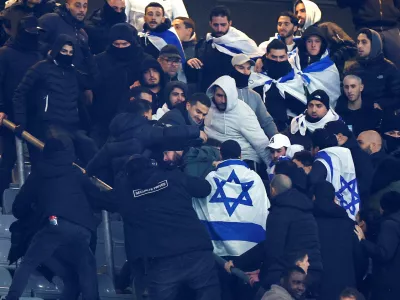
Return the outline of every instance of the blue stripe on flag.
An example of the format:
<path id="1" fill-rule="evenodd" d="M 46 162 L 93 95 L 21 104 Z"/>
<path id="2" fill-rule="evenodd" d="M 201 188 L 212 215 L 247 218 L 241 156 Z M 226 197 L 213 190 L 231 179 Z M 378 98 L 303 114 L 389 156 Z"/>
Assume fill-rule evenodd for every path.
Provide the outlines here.
<path id="1" fill-rule="evenodd" d="M 331 173 L 331 183 L 333 180 L 333 166 L 331 157 L 324 151 L 319 151 L 316 156 L 316 159 L 320 158 L 327 162 L 328 166 L 329 165 Z"/>
<path id="2" fill-rule="evenodd" d="M 205 221 L 201 221 L 206 227 L 210 235 L 212 240 L 223 241 L 244 241 L 256 243 L 262 242 L 265 238 L 266 234 L 262 226 L 257 224 L 249 223 L 229 222 L 215 221 L 211 222 Z"/>
<path id="3" fill-rule="evenodd" d="M 223 47 L 232 52 L 233 53 L 237 54 L 241 54 L 242 52 L 242 51 L 236 48 L 228 46 L 224 44 L 218 44 L 218 45 Z"/>
<path id="4" fill-rule="evenodd" d="M 244 161 L 236 159 L 232 159 L 224 161 L 218 165 L 217 169 L 219 169 L 223 167 L 235 165 L 239 165 L 244 166 L 244 167 L 249 168 L 247 164 Z"/>
<path id="5" fill-rule="evenodd" d="M 307 66 L 303 71 L 303 73 L 320 72 L 325 70 L 334 64 L 334 63 L 329 56 L 328 54 L 327 56 L 322 59 L 321 60 L 311 64 L 312 65 Z"/>

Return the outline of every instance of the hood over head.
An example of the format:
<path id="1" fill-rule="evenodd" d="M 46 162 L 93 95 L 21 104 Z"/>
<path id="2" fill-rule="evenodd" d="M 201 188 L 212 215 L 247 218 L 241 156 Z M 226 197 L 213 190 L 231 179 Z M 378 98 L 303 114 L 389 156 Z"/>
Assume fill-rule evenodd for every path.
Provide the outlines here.
<path id="1" fill-rule="evenodd" d="M 136 29 L 131 25 L 127 23 L 120 23 L 111 27 L 109 34 L 109 40 L 111 44 L 115 41 L 118 40 L 124 40 L 128 42 L 133 45 L 138 45 L 139 43 L 137 35 L 138 33 Z"/>
<path id="2" fill-rule="evenodd" d="M 52 46 L 50 53 L 51 54 L 49 54 L 52 59 L 55 59 L 56 57 L 60 52 L 60 51 L 64 45 L 68 43 L 72 44 L 74 49 L 75 49 L 76 46 L 72 38 L 68 35 L 64 34 L 60 34 L 57 38 Z"/>
<path id="3" fill-rule="evenodd" d="M 322 43 L 320 51 L 319 56 L 322 56 L 324 54 L 328 47 L 328 45 L 326 37 L 324 34 L 323 30 L 316 26 L 312 26 L 307 29 L 304 32 L 302 36 L 302 46 L 304 47 L 304 51 L 306 51 L 306 43 L 307 39 L 311 36 L 317 36 L 321 38 L 321 41 Z"/>
<path id="4" fill-rule="evenodd" d="M 309 0 L 300 0 L 296 1 L 293 8 L 293 12 L 295 13 L 295 9 L 298 3 L 301 2 L 304 4 L 306 12 L 306 19 L 303 27 L 302 28 L 303 33 L 307 28 L 308 28 L 316 23 L 321 21 L 322 13 L 320 9 L 317 4 Z"/>
<path id="5" fill-rule="evenodd" d="M 167 105 L 169 109 L 170 109 L 174 108 L 170 102 L 169 99 L 170 94 L 173 90 L 175 88 L 180 88 L 183 92 L 185 96 L 186 100 L 188 97 L 188 87 L 186 83 L 178 81 L 171 81 L 166 84 L 164 90 L 164 101 Z"/>
<path id="6" fill-rule="evenodd" d="M 105 2 L 103 6 L 103 13 L 105 21 L 109 23 L 109 24 L 113 24 L 122 23 L 126 22 L 126 16 L 125 11 L 120 12 L 116 12 L 108 3 L 107 1 L 103 1 Z"/>
<path id="7" fill-rule="evenodd" d="M 144 82 L 144 73 L 151 68 L 156 69 L 160 74 L 160 82 L 161 86 L 164 86 L 164 74 L 163 70 L 161 66 L 157 60 L 153 58 L 147 58 L 142 62 L 141 66 L 140 71 L 141 76 L 139 81 L 142 86 L 146 86 Z"/>
<path id="8" fill-rule="evenodd" d="M 225 75 L 216 80 L 212 85 L 208 88 L 206 93 L 209 98 L 212 99 L 214 98 L 214 93 L 217 86 L 221 88 L 225 93 L 227 98 L 227 105 L 225 111 L 225 112 L 229 112 L 231 110 L 235 108 L 238 103 L 238 93 L 236 87 L 236 83 L 235 81 L 232 77 Z M 214 101 L 212 101 L 211 107 L 215 107 L 216 108 Z"/>
<path id="9" fill-rule="evenodd" d="M 367 58 L 369 59 L 373 59 L 379 56 L 383 53 L 383 43 L 380 34 L 374 30 L 368 28 L 364 28 L 358 31 L 357 37 L 360 34 L 366 34 L 367 38 L 371 41 L 371 49 L 370 53 Z"/>

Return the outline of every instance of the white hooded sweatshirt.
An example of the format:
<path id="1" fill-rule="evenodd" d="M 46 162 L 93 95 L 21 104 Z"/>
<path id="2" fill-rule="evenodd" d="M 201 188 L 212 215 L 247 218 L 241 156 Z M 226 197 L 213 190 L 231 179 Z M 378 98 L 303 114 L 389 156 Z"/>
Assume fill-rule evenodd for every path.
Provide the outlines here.
<path id="1" fill-rule="evenodd" d="M 302 33 L 309 27 L 320 21 L 321 21 L 322 13 L 320 9 L 317 4 L 309 0 L 301 0 L 305 7 L 306 13 L 306 19 L 304 25 L 301 29 L 301 33 Z M 296 4 L 301 1 L 296 1 L 294 5 L 293 12 L 295 14 Z"/>
<path id="2" fill-rule="evenodd" d="M 207 90 L 207 94 L 212 100 L 214 93 L 215 87 L 218 86 L 223 89 L 227 97 L 227 105 L 225 111 L 219 111 L 213 100 L 209 113 L 205 119 L 205 131 L 208 137 L 222 142 L 229 140 L 235 140 L 240 144 L 242 151 L 242 159 L 254 161 L 258 163 L 265 162 L 267 166 L 270 161 L 270 156 L 267 148 L 269 140 L 261 127 L 253 110 L 244 102 L 239 100 L 235 80 L 231 77 L 226 75 L 217 79 Z"/>
<path id="3" fill-rule="evenodd" d="M 127 18 L 127 22 L 134 26 L 140 33 L 143 29 L 144 21 L 144 16 L 145 8 L 149 3 L 153 2 L 157 2 L 161 4 L 164 8 L 165 13 L 165 17 L 171 20 L 177 17 L 188 17 L 188 13 L 182 0 L 162 0 L 164 1 L 158 0 L 126 0 L 126 7 L 125 11 Z"/>

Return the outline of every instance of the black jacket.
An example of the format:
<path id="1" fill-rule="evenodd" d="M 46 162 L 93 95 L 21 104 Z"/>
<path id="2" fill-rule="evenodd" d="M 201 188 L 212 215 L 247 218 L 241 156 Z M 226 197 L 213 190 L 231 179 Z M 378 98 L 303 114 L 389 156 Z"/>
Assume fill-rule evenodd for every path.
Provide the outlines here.
<path id="1" fill-rule="evenodd" d="M 87 44 L 88 38 L 84 28 L 84 23 L 75 19 L 65 7 L 66 6 L 60 6 L 55 13 L 50 13 L 43 16 L 39 19 L 39 26 L 45 30 L 45 34 L 42 35 L 43 51 L 45 55 L 55 42 L 58 36 L 62 34 L 69 35 L 76 47 L 74 53 L 74 59 L 73 64 L 80 70 L 87 71 L 88 67 L 85 63 L 85 55 L 81 48 L 81 44 Z"/>
<path id="2" fill-rule="evenodd" d="M 13 119 L 13 105 L 12 101 L 15 90 L 29 68 L 42 59 L 41 54 L 37 51 L 25 49 L 22 45 L 15 41 L 9 40 L 0 50 L 0 111 L 4 112 L 9 115 L 9 118 Z"/>
<path id="3" fill-rule="evenodd" d="M 345 123 L 352 126 L 352 131 L 356 137 L 362 132 L 368 130 L 376 130 L 380 124 L 381 119 L 382 115 L 381 111 L 373 108 L 372 101 L 364 100 L 360 109 L 356 110 L 350 110 L 348 107 L 348 99 L 343 95 L 339 97 L 335 110 L 342 118 Z"/>
<path id="4" fill-rule="evenodd" d="M 385 217 L 382 221 L 377 243 L 375 244 L 366 240 L 361 241 L 362 245 L 373 260 L 373 275 L 372 299 L 378 299 L 393 300 L 398 299 L 400 292 L 400 286 L 398 282 L 398 271 L 400 267 L 400 212 L 397 212 Z"/>
<path id="5" fill-rule="evenodd" d="M 161 124 L 166 124 L 174 126 L 179 125 L 195 125 L 189 119 L 190 117 L 188 112 L 186 108 L 186 102 L 182 102 L 184 103 L 179 103 L 176 107 L 164 114 L 164 115 L 158 122 Z M 194 126 L 198 126 L 200 130 L 204 130 L 204 122 L 200 125 L 196 125 Z"/>
<path id="6" fill-rule="evenodd" d="M 197 42 L 198 41 L 190 39 L 192 40 L 182 42 L 182 46 L 184 51 L 186 60 L 188 60 L 195 57 L 195 51 Z"/>
<path id="7" fill-rule="evenodd" d="M 383 52 L 376 57 L 368 59 L 359 59 L 346 67 L 345 72 L 347 74 L 354 74 L 360 77 L 364 85 L 363 96 L 366 100 L 371 102 L 367 103 L 370 107 L 371 103 L 377 103 L 384 109 L 392 110 L 393 109 L 400 109 L 400 74 L 395 65 L 384 57 Z"/>
<path id="8" fill-rule="evenodd" d="M 141 62 L 149 56 L 144 53 L 142 48 L 138 45 L 132 45 L 131 53 L 127 53 L 126 59 L 120 59 L 116 57 L 108 50 L 95 56 L 95 61 L 99 70 L 93 90 L 93 104 L 91 108 L 91 114 L 93 123 L 102 125 L 105 131 L 107 131 L 111 121 L 115 116 L 129 101 L 130 86 L 141 78 L 140 68 Z"/>
<path id="9" fill-rule="evenodd" d="M 357 29 L 365 27 L 370 28 L 376 30 L 383 30 L 392 28 L 397 27 L 400 16 L 400 2 L 397 0 L 387 0 L 383 1 L 379 0 L 337 0 L 338 5 L 343 8 L 350 7 L 352 11 L 353 17 L 353 21 Z"/>
<path id="10" fill-rule="evenodd" d="M 344 209 L 333 202 L 333 199 L 319 199 L 317 198 L 314 203 L 314 214 L 318 227 L 319 238 L 321 247 L 321 253 L 323 266 L 322 281 L 319 300 L 337 300 L 342 290 L 348 287 L 356 287 L 357 274 L 364 275 L 362 271 L 366 271 L 366 267 L 368 262 L 367 258 L 363 253 L 361 246 L 357 237 L 354 232 L 354 224 Z"/>
<path id="11" fill-rule="evenodd" d="M 91 183 L 90 179 L 77 168 L 73 166 L 74 156 L 67 151 L 59 151 L 51 157 L 43 160 L 38 165 L 32 172 L 18 194 L 12 208 L 14 216 L 18 219 L 24 219 L 28 217 L 31 212 L 31 204 L 36 202 L 36 210 L 40 211 L 45 220 L 50 216 L 56 216 L 85 227 L 94 233 L 99 222 L 95 217 L 90 203 L 95 203 L 95 199 L 105 198 L 98 188 Z"/>
<path id="12" fill-rule="evenodd" d="M 114 202 L 109 205 L 108 210 L 119 212 L 122 216 L 124 223 L 126 253 L 129 261 L 133 261 L 137 258 L 159 258 L 178 255 L 194 251 L 204 250 L 213 251 L 209 235 L 204 226 L 199 220 L 192 206 L 192 197 L 206 197 L 211 191 L 211 186 L 206 180 L 189 176 L 176 169 L 171 171 L 167 171 L 154 167 L 147 167 L 141 172 L 132 177 L 127 177 L 123 171 L 120 174 L 114 188 L 115 196 Z"/>
<path id="13" fill-rule="evenodd" d="M 89 163 L 86 170 L 89 175 L 100 175 L 105 170 L 117 174 L 131 155 L 138 154 L 142 154 L 147 150 L 158 147 L 166 141 L 174 141 L 177 143 L 182 143 L 188 140 L 198 138 L 200 134 L 199 129 L 195 126 L 185 126 L 163 127 L 154 126 L 144 117 L 135 115 L 128 113 L 121 113 L 114 118 L 110 125 L 110 137 L 107 142 Z"/>
<path id="14" fill-rule="evenodd" d="M 361 149 L 355 137 L 353 136 L 348 138 L 348 140 L 342 147 L 349 149 L 351 153 L 353 160 L 355 168 L 357 181 L 358 189 L 362 203 L 366 203 L 368 201 L 372 180 L 374 169 L 371 160 L 370 156 L 366 152 Z"/>
<path id="15" fill-rule="evenodd" d="M 189 83 L 198 83 L 198 92 L 205 92 L 212 83 L 218 78 L 226 74 L 230 74 L 233 68 L 231 63 L 232 57 L 219 51 L 215 48 L 212 47 L 212 43 L 202 39 L 197 43 L 195 51 L 195 58 L 197 58 L 203 63 L 203 67 L 199 70 L 193 69 L 186 64 L 185 67 L 185 72 L 187 79 Z"/>
<path id="16" fill-rule="evenodd" d="M 58 64 L 55 57 L 66 42 L 71 42 L 71 40 L 67 35 L 62 35 L 53 46 L 51 53 L 46 59 L 39 62 L 29 69 L 15 91 L 13 99 L 14 106 L 15 122 L 26 127 L 28 117 L 30 122 L 41 121 L 74 127 L 79 126 L 78 101 L 82 90 L 90 86 L 93 80 L 91 75 L 97 73 L 97 69 L 91 56 L 87 57 L 87 62 L 91 67 L 89 76 L 78 71 L 72 66 L 63 66 Z"/>
<path id="17" fill-rule="evenodd" d="M 98 9 L 93 12 L 91 16 L 85 21 L 85 30 L 88 36 L 88 40 L 89 44 L 92 54 L 98 54 L 106 50 L 107 47 L 110 43 L 109 38 L 109 34 L 110 28 L 114 25 L 118 23 L 123 23 L 126 21 L 126 17 L 125 12 L 121 13 L 118 13 L 113 10 L 107 2 L 106 2 L 103 7 Z"/>
<path id="18" fill-rule="evenodd" d="M 310 269 L 317 272 L 322 272 L 322 262 L 317 224 L 313 215 L 313 201 L 295 189 L 291 189 L 271 199 L 271 206 L 266 225 L 266 238 L 264 242 L 254 247 L 241 256 L 234 260 L 234 264 L 239 268 L 245 268 L 250 265 L 254 265 L 254 261 L 262 258 L 263 263 L 261 268 L 260 279 L 264 288 L 268 289 L 270 285 L 279 282 L 280 277 L 285 268 L 290 264 L 289 259 L 298 252 L 306 251 L 309 257 Z"/>

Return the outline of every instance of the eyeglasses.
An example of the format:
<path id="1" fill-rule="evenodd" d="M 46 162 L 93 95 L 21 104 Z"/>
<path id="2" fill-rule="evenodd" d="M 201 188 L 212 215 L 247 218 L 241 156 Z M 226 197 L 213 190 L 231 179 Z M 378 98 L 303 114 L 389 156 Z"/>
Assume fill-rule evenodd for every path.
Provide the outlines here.
<path id="1" fill-rule="evenodd" d="M 180 64 L 181 62 L 181 60 L 179 59 L 173 59 L 163 58 L 164 61 L 168 63 L 167 64 L 171 65 L 174 64 Z"/>

